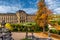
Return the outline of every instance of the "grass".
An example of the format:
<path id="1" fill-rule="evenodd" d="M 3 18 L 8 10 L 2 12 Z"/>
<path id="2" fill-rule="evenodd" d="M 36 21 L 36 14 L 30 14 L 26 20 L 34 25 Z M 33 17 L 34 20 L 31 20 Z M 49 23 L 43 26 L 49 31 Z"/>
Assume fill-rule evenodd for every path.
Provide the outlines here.
<path id="1" fill-rule="evenodd" d="M 21 39 L 24 40 L 31 40 L 33 39 L 24 38 L 26 39 Z"/>

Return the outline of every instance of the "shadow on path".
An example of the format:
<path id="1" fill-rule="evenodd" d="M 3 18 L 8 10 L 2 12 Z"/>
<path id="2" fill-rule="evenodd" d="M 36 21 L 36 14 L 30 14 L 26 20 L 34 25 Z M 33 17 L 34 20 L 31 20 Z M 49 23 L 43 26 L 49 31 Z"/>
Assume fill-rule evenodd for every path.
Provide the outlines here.
<path id="1" fill-rule="evenodd" d="M 51 38 L 38 38 L 34 36 L 28 36 L 28 39 L 37 40 L 54 40 Z"/>

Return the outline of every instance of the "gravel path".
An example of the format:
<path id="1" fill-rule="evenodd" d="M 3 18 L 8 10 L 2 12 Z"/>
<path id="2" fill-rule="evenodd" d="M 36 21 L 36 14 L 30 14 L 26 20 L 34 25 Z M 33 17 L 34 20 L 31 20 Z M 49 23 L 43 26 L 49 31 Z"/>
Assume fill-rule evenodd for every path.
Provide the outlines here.
<path id="1" fill-rule="evenodd" d="M 12 36 L 14 39 L 15 40 L 20 40 L 24 38 L 25 38 L 25 34 L 27 33 L 23 32 L 12 32 Z M 48 35 L 41 33 L 34 33 L 34 36 L 38 38 L 48 38 Z M 60 39 L 55 39 L 57 38 L 51 37 L 55 40 L 60 40 Z M 30 32 L 28 35 L 32 35 Z"/>
<path id="2" fill-rule="evenodd" d="M 25 38 L 25 34 L 27 33 L 20 32 L 22 33 L 16 32 L 14 32 L 13 31 L 12 36 L 14 39 L 15 40 L 20 40 L 24 38 Z M 31 35 L 31 33 L 28 34 Z"/>

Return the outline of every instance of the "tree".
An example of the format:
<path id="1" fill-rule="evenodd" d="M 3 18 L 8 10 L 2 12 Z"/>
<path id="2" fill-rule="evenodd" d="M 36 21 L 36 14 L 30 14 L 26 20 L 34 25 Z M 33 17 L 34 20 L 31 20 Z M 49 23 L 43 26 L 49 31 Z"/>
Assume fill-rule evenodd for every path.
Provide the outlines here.
<path id="1" fill-rule="evenodd" d="M 49 18 L 48 20 L 48 14 L 49 16 L 52 12 L 46 7 L 45 2 L 44 0 L 40 0 L 40 2 L 38 4 L 38 10 L 36 14 L 36 19 L 35 20 L 38 25 L 43 28 L 43 32 L 45 32 L 45 26 L 48 24 L 49 20 L 48 22 Z"/>
<path id="2" fill-rule="evenodd" d="M 56 30 L 60 30 L 60 25 L 56 22 L 54 26 L 53 24 L 54 28 L 56 28 Z"/>

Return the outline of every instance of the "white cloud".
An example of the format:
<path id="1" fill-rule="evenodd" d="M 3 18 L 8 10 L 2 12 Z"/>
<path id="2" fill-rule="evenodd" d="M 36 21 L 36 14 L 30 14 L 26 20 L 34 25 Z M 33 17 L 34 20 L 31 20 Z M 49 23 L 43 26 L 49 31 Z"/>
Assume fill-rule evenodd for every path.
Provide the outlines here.
<path id="1" fill-rule="evenodd" d="M 37 0 L 36 3 L 37 4 L 40 0 Z"/>
<path id="2" fill-rule="evenodd" d="M 55 10 L 60 10 L 60 8 L 56 8 Z"/>
<path id="3" fill-rule="evenodd" d="M 55 14 L 57 13 L 52 13 Z"/>
<path id="4" fill-rule="evenodd" d="M 13 12 L 13 13 L 19 10 L 22 10 L 27 11 L 25 12 L 30 14 L 31 12 L 32 14 L 36 12 L 38 10 L 35 8 L 24 8 L 22 7 L 26 4 L 21 4 L 21 3 L 13 5 L 8 3 L 9 2 L 1 1 L 0 2 L 1 6 L 0 4 L 0 13 L 6 13 Z M 37 3 L 31 3 L 34 4 L 38 3 L 38 0 L 35 2 Z M 33 6 L 36 7 L 36 6 L 37 5 Z M 4 5 L 4 3 L 5 3 L 5 4 Z"/>
<path id="5" fill-rule="evenodd" d="M 32 14 L 34 13 L 37 12 L 37 9 L 31 8 L 23 8 L 25 9 L 21 9 L 27 12 L 25 13 Z"/>
<path id="6" fill-rule="evenodd" d="M 55 13 L 60 13 L 60 1 L 56 0 L 45 0 L 46 4 L 47 4 L 49 9 L 50 9 Z"/>
<path id="7" fill-rule="evenodd" d="M 60 8 L 56 8 L 54 11 L 59 14 L 60 12 Z"/>
<path id="8" fill-rule="evenodd" d="M 52 0 L 45 0 L 45 2 L 49 2 L 48 3 L 52 2 Z"/>
<path id="9" fill-rule="evenodd" d="M 0 13 L 6 13 L 12 11 L 10 12 L 15 12 L 13 11 L 18 10 L 18 7 L 13 6 L 9 7 L 11 6 L 0 6 Z"/>
<path id="10" fill-rule="evenodd" d="M 25 8 L 19 7 L 21 8 L 14 6 L 0 6 L 0 13 L 7 13 L 12 12 L 13 13 L 19 10 L 23 10 L 27 13 L 29 14 L 32 13 L 32 14 L 36 12 L 38 10 L 34 8 Z"/>

